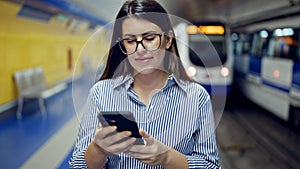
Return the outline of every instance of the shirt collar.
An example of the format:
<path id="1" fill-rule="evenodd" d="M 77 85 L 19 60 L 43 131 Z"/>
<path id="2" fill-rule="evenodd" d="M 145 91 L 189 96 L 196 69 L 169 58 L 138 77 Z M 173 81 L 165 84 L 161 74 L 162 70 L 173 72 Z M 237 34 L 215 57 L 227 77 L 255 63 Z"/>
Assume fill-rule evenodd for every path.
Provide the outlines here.
<path id="1" fill-rule="evenodd" d="M 113 84 L 113 89 L 115 89 L 122 85 L 124 85 L 126 89 L 130 89 L 129 88 L 135 79 L 130 75 L 126 75 L 124 78 L 124 76 L 120 76 L 114 79 Z M 183 80 L 179 80 L 173 75 L 175 74 L 170 74 L 172 75 L 169 75 L 166 85 L 162 88 L 165 89 L 175 84 L 179 86 L 183 91 L 187 92 L 187 84 L 188 82 Z"/>
<path id="2" fill-rule="evenodd" d="M 120 76 L 116 77 L 113 81 L 113 89 L 115 89 L 124 84 L 127 90 L 133 82 L 134 80 L 132 76 L 131 75 L 127 75 L 124 77 L 125 76 Z"/>
<path id="3" fill-rule="evenodd" d="M 174 84 L 178 85 L 183 91 L 187 92 L 187 81 L 177 79 L 175 75 L 173 74 L 169 75 L 169 76 L 166 86 L 163 88 L 167 88 L 173 85 Z"/>

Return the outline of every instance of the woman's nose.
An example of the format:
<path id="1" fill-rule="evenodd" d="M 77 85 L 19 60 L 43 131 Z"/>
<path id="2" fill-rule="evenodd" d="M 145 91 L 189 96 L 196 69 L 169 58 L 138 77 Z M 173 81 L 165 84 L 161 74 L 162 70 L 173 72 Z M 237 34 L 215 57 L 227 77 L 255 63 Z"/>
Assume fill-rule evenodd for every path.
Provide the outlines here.
<path id="1" fill-rule="evenodd" d="M 139 52 L 137 53 L 142 54 L 146 52 L 146 50 L 142 43 L 143 42 L 141 42 L 137 44 L 137 51 L 135 52 Z"/>
<path id="2" fill-rule="evenodd" d="M 142 43 L 138 43 L 137 46 L 137 50 L 143 50 L 144 48 L 144 47 Z"/>

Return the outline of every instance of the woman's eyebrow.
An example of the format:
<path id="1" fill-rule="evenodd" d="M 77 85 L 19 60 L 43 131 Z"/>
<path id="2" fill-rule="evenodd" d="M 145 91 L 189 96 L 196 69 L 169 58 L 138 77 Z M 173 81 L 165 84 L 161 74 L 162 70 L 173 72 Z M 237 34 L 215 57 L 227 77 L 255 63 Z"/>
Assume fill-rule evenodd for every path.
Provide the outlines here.
<path id="1" fill-rule="evenodd" d="M 126 34 L 122 37 L 130 36 L 128 37 L 134 37 L 140 35 L 144 36 L 145 35 L 153 33 L 158 33 L 155 31 L 147 31 L 147 32 L 140 34 Z"/>

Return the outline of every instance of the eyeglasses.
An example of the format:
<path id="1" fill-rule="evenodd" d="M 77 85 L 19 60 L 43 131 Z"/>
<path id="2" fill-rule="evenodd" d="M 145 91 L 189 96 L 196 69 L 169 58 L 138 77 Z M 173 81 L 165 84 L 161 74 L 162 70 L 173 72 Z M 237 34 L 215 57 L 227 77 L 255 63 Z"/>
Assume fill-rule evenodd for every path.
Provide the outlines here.
<path id="1" fill-rule="evenodd" d="M 119 46 L 121 50 L 123 53 L 128 55 L 132 54 L 136 52 L 139 44 L 141 44 L 144 49 L 149 52 L 157 50 L 161 45 L 161 35 L 162 37 L 163 33 L 147 33 L 145 34 L 144 34 L 142 39 L 139 42 L 136 38 L 136 36 L 134 36 L 122 39 L 117 42 L 119 42 Z"/>

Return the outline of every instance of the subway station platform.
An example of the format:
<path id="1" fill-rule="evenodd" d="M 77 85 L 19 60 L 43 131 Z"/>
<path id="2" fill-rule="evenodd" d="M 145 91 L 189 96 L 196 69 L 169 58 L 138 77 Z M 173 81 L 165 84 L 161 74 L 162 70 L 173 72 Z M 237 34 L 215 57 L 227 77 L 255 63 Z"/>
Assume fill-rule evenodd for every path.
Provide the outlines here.
<path id="1" fill-rule="evenodd" d="M 90 88 L 95 80 L 92 75 L 88 73 L 75 81 L 69 82 L 65 90 L 52 96 L 45 101 L 47 109 L 47 117 L 43 117 L 39 109 L 37 102 L 25 102 L 23 113 L 23 118 L 18 120 L 15 115 L 16 107 L 1 114 L 0 121 L 0 169 L 13 169 L 17 168 L 28 169 L 42 168 L 43 169 L 52 169 L 56 168 L 61 169 L 69 168 L 68 163 L 77 134 L 80 123 L 76 114 L 79 100 L 73 98 L 83 98 L 87 95 Z M 300 165 L 299 147 L 300 133 L 294 131 L 283 121 L 255 105 L 243 97 L 238 97 L 234 96 L 231 101 L 231 106 L 225 108 L 216 132 L 220 156 L 220 164 L 223 169 L 280 169 L 284 168 L 297 169 Z"/>

